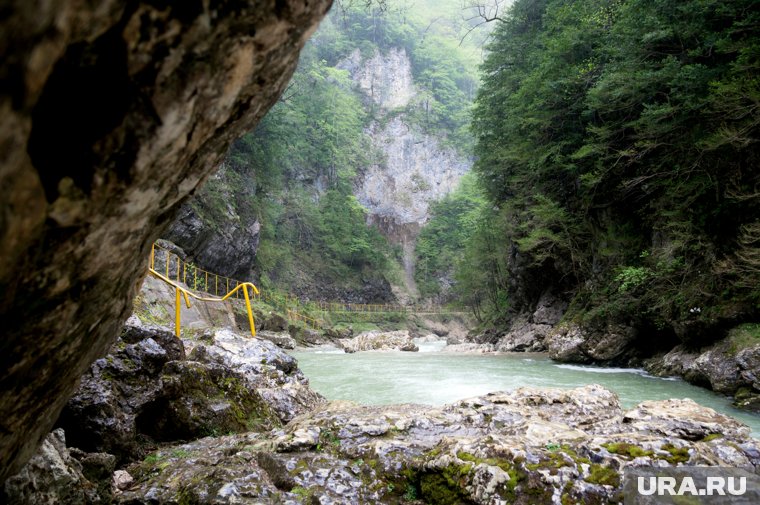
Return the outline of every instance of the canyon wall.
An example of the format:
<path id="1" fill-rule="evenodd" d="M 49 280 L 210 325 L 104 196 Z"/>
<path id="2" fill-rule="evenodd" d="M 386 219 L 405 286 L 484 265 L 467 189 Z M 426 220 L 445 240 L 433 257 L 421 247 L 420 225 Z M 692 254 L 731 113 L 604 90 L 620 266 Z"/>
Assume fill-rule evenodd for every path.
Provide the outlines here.
<path id="1" fill-rule="evenodd" d="M 143 277 L 150 244 L 173 218 L 178 205 L 217 167 L 230 142 L 242 132 L 253 127 L 280 95 L 296 66 L 299 51 L 331 4 L 329 0 L 186 2 L 148 2 L 14 1 L 0 22 L 0 112 L 0 305 L 3 335 L 0 343 L 0 481 L 19 470 L 49 431 L 89 363 L 106 352 L 132 308 L 132 298 Z"/>

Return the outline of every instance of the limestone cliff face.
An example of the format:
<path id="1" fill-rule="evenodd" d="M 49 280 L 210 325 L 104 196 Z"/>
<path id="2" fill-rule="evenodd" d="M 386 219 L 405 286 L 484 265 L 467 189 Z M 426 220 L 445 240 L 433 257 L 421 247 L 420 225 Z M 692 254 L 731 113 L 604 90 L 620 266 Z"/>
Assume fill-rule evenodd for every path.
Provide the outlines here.
<path id="1" fill-rule="evenodd" d="M 411 121 L 407 114 L 411 108 L 426 108 L 425 97 L 416 89 L 413 79 L 411 62 L 404 49 L 392 48 L 385 55 L 378 52 L 365 60 L 357 49 L 338 67 L 348 70 L 356 86 L 365 96 L 368 103 L 379 108 L 376 121 L 372 122 L 367 131 L 379 156 L 364 172 L 354 190 L 358 199 L 369 210 L 369 222 L 378 226 L 394 242 L 403 246 L 407 288 L 414 294 L 414 245 L 420 229 L 428 221 L 430 204 L 455 189 L 460 179 L 471 167 L 472 161 L 452 148 L 444 146 L 441 138 Z"/>
<path id="2" fill-rule="evenodd" d="M 3 328 L 0 357 L 0 481 L 19 470 L 47 434 L 79 378 L 93 360 L 106 352 L 130 311 L 134 293 L 143 276 L 149 247 L 184 199 L 217 167 L 229 143 L 243 130 L 252 127 L 277 99 L 294 69 L 300 48 L 331 4 L 331 0 L 249 0 L 206 2 L 48 1 L 30 0 L 6 3 L 0 26 L 0 202 L 0 318 Z"/>
<path id="3" fill-rule="evenodd" d="M 178 245 L 190 256 L 190 261 L 220 275 L 240 279 L 251 279 L 254 260 L 259 244 L 261 225 L 257 218 L 250 210 L 250 200 L 256 195 L 252 184 L 235 184 L 231 181 L 235 171 L 226 163 L 222 163 L 219 169 L 210 179 L 205 186 L 211 191 L 205 191 L 203 198 L 194 198 L 182 205 L 175 220 L 162 236 Z M 240 179 L 252 180 L 250 173 Z"/>

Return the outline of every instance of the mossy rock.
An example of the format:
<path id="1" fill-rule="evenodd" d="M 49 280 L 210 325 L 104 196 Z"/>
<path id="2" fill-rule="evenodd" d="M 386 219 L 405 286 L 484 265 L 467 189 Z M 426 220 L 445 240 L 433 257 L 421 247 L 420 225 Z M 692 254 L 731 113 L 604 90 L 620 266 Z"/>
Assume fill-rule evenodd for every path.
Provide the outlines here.
<path id="1" fill-rule="evenodd" d="M 584 478 L 585 481 L 594 484 L 611 486 L 616 488 L 620 486 L 621 482 L 621 477 L 618 471 L 607 466 L 596 464 L 592 464 L 589 469 L 589 475 Z"/>
<path id="2" fill-rule="evenodd" d="M 653 456 L 654 452 L 629 443 L 621 442 L 619 443 L 612 443 L 600 444 L 611 453 L 627 457 L 631 459 L 639 457 L 649 457 Z"/>

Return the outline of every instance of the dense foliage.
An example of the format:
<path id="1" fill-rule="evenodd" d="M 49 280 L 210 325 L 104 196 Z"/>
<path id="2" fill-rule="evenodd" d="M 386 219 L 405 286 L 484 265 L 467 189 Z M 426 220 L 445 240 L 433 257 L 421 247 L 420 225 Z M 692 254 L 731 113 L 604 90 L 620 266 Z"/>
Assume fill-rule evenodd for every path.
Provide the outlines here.
<path id="1" fill-rule="evenodd" d="M 487 229 L 498 238 L 487 248 L 471 240 L 465 254 L 485 271 L 509 270 L 506 282 L 503 276 L 484 276 L 482 286 L 471 286 L 468 297 L 487 301 L 489 316 L 499 318 L 534 305 L 543 291 L 553 289 L 574 300 L 568 316 L 589 324 L 617 321 L 687 339 L 716 338 L 718 327 L 757 317 L 760 292 L 760 182 L 758 133 L 760 122 L 760 4 L 752 0 L 684 0 L 517 0 L 495 31 L 483 69 L 483 80 L 474 111 L 474 128 L 477 138 L 477 174 L 496 211 L 488 208 Z"/>
<path id="2" fill-rule="evenodd" d="M 415 273 L 415 279 L 421 294 L 425 297 L 440 295 L 444 299 L 457 299 L 460 291 L 459 287 L 451 292 L 448 288 L 454 284 L 453 273 L 454 268 L 464 269 L 464 252 L 467 245 L 473 238 L 481 224 L 485 204 L 485 200 L 473 173 L 468 173 L 462 178 L 459 188 L 431 206 L 431 218 L 419 235 L 416 246 L 417 263 Z"/>
<path id="3" fill-rule="evenodd" d="M 405 2 L 387 2 L 367 8 L 363 2 L 346 2 L 325 19 L 302 53 L 299 67 L 283 96 L 256 129 L 237 141 L 229 152 L 224 170 L 207 184 L 193 206 L 210 227 L 229 219 L 228 205 L 233 207 L 242 227 L 261 222 L 260 241 L 254 269 L 263 287 L 327 298 L 339 298 L 368 285 L 378 288 L 362 295 L 363 301 L 380 301 L 391 296 L 384 279 L 399 277 L 401 267 L 397 265 L 398 253 L 374 228 L 366 226 L 366 212 L 353 195 L 353 186 L 363 170 L 383 157 L 373 147 L 368 127 L 403 114 L 405 122 L 439 138 L 442 143 L 470 150 L 473 138 L 468 131 L 470 105 L 475 94 L 474 64 L 465 57 L 469 49 L 458 47 L 458 37 L 450 32 L 453 25 L 437 18 L 434 24 L 425 2 L 404 9 Z M 392 111 L 382 111 L 355 88 L 346 63 L 358 50 L 363 61 L 393 49 L 403 49 L 410 58 L 417 95 L 408 106 Z M 443 2 L 451 7 L 459 1 Z"/>

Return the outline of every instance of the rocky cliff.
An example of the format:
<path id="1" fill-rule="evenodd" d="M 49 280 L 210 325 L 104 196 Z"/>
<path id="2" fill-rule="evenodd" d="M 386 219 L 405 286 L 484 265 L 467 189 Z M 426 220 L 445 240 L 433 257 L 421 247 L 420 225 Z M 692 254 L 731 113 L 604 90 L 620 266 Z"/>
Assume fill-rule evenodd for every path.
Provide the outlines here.
<path id="1" fill-rule="evenodd" d="M 140 3 L 117 0 L 93 3 L 59 0 L 14 2 L 5 6 L 0 26 L 0 112 L 0 201 L 0 318 L 4 327 L 0 351 L 0 480 L 19 470 L 49 431 L 83 371 L 112 344 L 131 308 L 135 289 L 144 274 L 150 244 L 173 218 L 178 205 L 217 167 L 229 143 L 245 129 L 251 128 L 276 100 L 294 70 L 300 48 L 330 5 L 331 1 L 263 0 L 213 2 Z"/>
<path id="2" fill-rule="evenodd" d="M 390 46 L 371 43 L 366 33 L 354 33 L 339 15 L 330 17 L 308 48 L 288 94 L 259 127 L 234 145 L 217 175 L 185 206 L 163 236 L 179 245 L 203 268 L 268 284 L 306 298 L 336 299 L 373 303 L 416 294 L 414 278 L 416 237 L 429 218 L 431 204 L 453 190 L 472 163 L 452 142 L 452 126 L 441 126 L 441 104 L 435 100 L 434 82 L 422 82 L 422 74 L 439 62 L 434 57 L 415 67 L 411 51 L 424 45 L 424 38 L 392 41 Z M 344 224 L 358 217 L 400 247 L 403 276 L 397 276 L 384 265 L 391 254 L 355 226 Z M 467 98 L 451 92 L 448 100 L 465 109 Z M 363 26 L 371 14 L 359 8 L 355 25 Z M 331 191 L 349 197 L 342 200 L 328 198 Z M 345 251 L 365 251 L 359 261 Z M 406 289 L 391 289 L 388 278 Z M 450 72 L 454 64 L 448 61 L 440 64 Z M 330 222 L 342 222 L 340 231 Z M 361 205 L 353 205 L 352 193 Z M 332 217 L 315 218 L 314 213 Z"/>
<path id="3" fill-rule="evenodd" d="M 382 54 L 378 49 L 370 56 L 365 56 L 357 49 L 347 58 L 338 64 L 338 68 L 348 70 L 357 88 L 364 96 L 368 107 L 376 108 L 374 119 L 366 130 L 376 151 L 375 159 L 363 170 L 355 185 L 355 194 L 368 211 L 368 222 L 378 227 L 392 242 L 402 246 L 406 289 L 414 296 L 418 295 L 414 280 L 415 255 L 414 250 L 417 236 L 429 217 L 430 202 L 438 200 L 456 188 L 460 178 L 471 168 L 472 162 L 452 147 L 444 145 L 445 137 L 431 131 L 417 121 L 412 120 L 409 113 L 415 109 L 427 110 L 429 98 L 418 90 L 413 78 L 411 61 L 405 49 L 393 47 Z"/>

